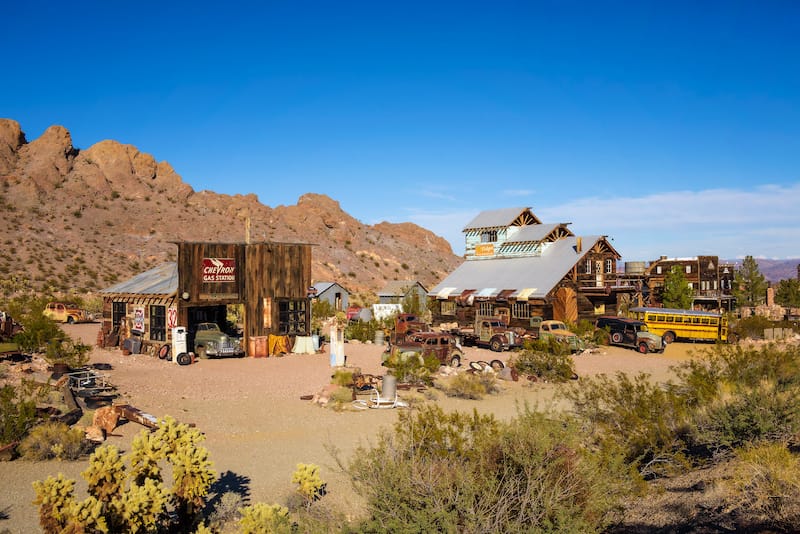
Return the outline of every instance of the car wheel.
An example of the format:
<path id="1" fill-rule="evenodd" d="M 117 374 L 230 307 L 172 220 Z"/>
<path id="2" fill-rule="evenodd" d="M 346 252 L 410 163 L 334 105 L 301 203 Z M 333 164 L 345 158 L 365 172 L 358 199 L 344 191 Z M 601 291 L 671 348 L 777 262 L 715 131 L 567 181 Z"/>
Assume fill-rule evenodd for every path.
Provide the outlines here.
<path id="1" fill-rule="evenodd" d="M 192 363 L 192 358 L 190 354 L 186 353 L 180 353 L 177 357 L 177 362 L 178 364 L 183 366 L 188 365 Z"/>
<path id="2" fill-rule="evenodd" d="M 647 344 L 644 342 L 642 342 L 638 344 L 638 352 L 642 354 L 647 354 L 649 349 L 648 348 Z"/>
<path id="3" fill-rule="evenodd" d="M 662 337 L 662 338 L 665 344 L 670 344 L 674 342 L 675 340 L 675 335 L 673 332 L 669 331 L 667 333 L 666 331 Z"/>
<path id="4" fill-rule="evenodd" d="M 158 352 L 158 358 L 162 360 L 163 360 L 167 359 L 170 353 L 171 348 L 169 344 L 166 344 L 162 345 Z"/>
<path id="5" fill-rule="evenodd" d="M 69 324 L 73 324 L 74 322 L 74 318 L 72 316 L 68 316 L 66 322 Z"/>
<path id="6" fill-rule="evenodd" d="M 496 371 L 498 371 L 502 370 L 505 366 L 505 365 L 502 361 L 495 359 L 490 362 L 491 367 Z"/>
<path id="7" fill-rule="evenodd" d="M 499 339 L 495 338 L 493 338 L 490 342 L 490 349 L 495 352 L 502 352 L 503 348 L 502 343 Z"/>
<path id="8" fill-rule="evenodd" d="M 611 342 L 614 343 L 618 344 L 622 342 L 622 334 L 618 332 L 615 332 L 611 334 Z"/>
<path id="9" fill-rule="evenodd" d="M 456 354 L 452 355 L 449 362 L 449 366 L 453 368 L 458 368 L 461 364 L 461 360 L 460 355 Z"/>

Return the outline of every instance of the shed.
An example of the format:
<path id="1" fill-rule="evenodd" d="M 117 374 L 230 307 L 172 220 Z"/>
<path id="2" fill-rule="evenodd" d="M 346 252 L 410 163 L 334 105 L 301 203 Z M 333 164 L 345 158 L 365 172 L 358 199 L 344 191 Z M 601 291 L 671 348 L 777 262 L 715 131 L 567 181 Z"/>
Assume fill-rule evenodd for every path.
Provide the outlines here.
<path id="1" fill-rule="evenodd" d="M 314 292 L 313 299 L 320 301 L 325 301 L 329 302 L 335 311 L 344 311 L 348 309 L 349 305 L 349 292 L 342 286 L 335 282 L 317 282 L 313 284 Z"/>
<path id="2" fill-rule="evenodd" d="M 428 291 L 420 282 L 411 280 L 399 281 L 389 281 L 384 288 L 377 293 L 379 304 L 402 304 L 410 301 L 416 303 L 420 309 L 425 309 L 427 305 L 427 299 Z"/>
<path id="3" fill-rule="evenodd" d="M 215 322 L 225 331 L 240 326 L 248 351 L 250 338 L 259 338 L 271 335 L 284 336 L 307 336 L 310 332 L 309 290 L 311 279 L 311 245 L 302 243 L 231 243 L 179 242 L 177 262 L 166 263 L 101 291 L 104 301 L 102 331 L 109 335 L 127 325 L 141 333 L 143 344 L 171 342 L 171 329 L 176 326 L 186 326 L 189 333 L 189 350 L 193 350 L 192 328 L 200 322 Z M 230 315 L 239 315 L 241 324 L 230 324 Z"/>

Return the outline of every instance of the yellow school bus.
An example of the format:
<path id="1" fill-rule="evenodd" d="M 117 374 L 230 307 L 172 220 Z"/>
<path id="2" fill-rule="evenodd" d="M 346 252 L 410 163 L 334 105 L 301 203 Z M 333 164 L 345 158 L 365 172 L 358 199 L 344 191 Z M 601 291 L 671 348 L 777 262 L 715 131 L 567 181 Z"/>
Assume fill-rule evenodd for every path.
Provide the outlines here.
<path id="1" fill-rule="evenodd" d="M 665 343 L 671 343 L 677 339 L 682 340 L 722 341 L 726 342 L 728 338 L 728 320 L 723 314 L 714 312 L 664 308 L 642 307 L 637 307 L 629 309 L 629 315 L 633 318 L 645 322 L 650 332 L 661 336 Z"/>

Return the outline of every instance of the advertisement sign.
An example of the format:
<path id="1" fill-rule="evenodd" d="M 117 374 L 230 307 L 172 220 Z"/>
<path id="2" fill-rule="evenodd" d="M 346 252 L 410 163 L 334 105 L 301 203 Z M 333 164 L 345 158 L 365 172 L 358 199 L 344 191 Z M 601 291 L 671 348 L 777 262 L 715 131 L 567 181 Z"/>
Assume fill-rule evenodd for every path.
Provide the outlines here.
<path id="1" fill-rule="evenodd" d="M 168 308 L 167 315 L 167 329 L 171 329 L 177 326 L 177 308 L 173 306 Z"/>
<path id="2" fill-rule="evenodd" d="M 202 283 L 236 282 L 236 262 L 234 258 L 203 258 L 202 265 Z"/>
<path id="3" fill-rule="evenodd" d="M 482 244 L 476 245 L 475 250 L 475 256 L 494 256 L 495 252 L 494 251 L 494 244 L 488 243 L 490 244 Z"/>
<path id="4" fill-rule="evenodd" d="M 133 329 L 141 332 L 144 331 L 144 324 L 145 320 L 144 317 L 145 311 L 143 307 L 134 307 Z"/>

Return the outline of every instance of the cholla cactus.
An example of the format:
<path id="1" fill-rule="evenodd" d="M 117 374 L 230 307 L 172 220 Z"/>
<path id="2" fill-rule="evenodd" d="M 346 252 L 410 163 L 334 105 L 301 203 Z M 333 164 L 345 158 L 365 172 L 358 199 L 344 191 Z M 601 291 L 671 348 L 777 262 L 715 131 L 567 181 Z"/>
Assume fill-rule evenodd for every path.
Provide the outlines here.
<path id="1" fill-rule="evenodd" d="M 33 487 L 37 497 L 32 503 L 39 506 L 39 523 L 44 532 L 60 532 L 66 524 L 70 515 L 70 507 L 74 505 L 75 501 L 73 494 L 75 480 L 66 479 L 60 472 L 57 477 L 48 476 L 44 481 L 33 481 Z"/>
<path id="2" fill-rule="evenodd" d="M 120 508 L 128 530 L 132 533 L 143 532 L 153 532 L 157 530 L 158 523 L 166 509 L 169 497 L 168 493 L 159 481 L 148 479 L 141 485 L 132 485 L 122 496 L 120 502 Z"/>
<path id="3" fill-rule="evenodd" d="M 257 503 L 257 504 L 239 509 L 242 516 L 239 522 L 240 530 L 241 534 L 291 534 L 293 531 L 293 526 L 290 518 L 288 509 L 277 504 L 269 505 L 265 503 Z"/>
<path id="4" fill-rule="evenodd" d="M 69 508 L 69 516 L 66 527 L 63 532 L 102 532 L 106 533 L 110 531 L 103 516 L 103 504 L 95 498 L 91 496 L 80 502 L 74 502 Z"/>
<path id="5" fill-rule="evenodd" d="M 122 492 L 126 478 L 125 465 L 117 447 L 110 445 L 100 447 L 90 456 L 88 468 L 80 474 L 88 484 L 89 494 L 95 497 L 101 502 L 108 502 Z"/>
<path id="6" fill-rule="evenodd" d="M 322 481 L 319 475 L 319 467 L 312 464 L 303 464 L 297 464 L 297 469 L 292 476 L 292 482 L 298 484 L 297 491 L 305 500 L 307 510 L 312 503 L 322 497 L 325 493 L 326 483 Z"/>
<path id="7" fill-rule="evenodd" d="M 132 451 L 128 457 L 130 464 L 130 476 L 135 484 L 142 485 L 146 479 L 151 479 L 159 481 L 163 480 L 159 461 L 165 458 L 165 447 L 162 441 L 149 432 L 143 430 L 134 439 L 132 443 Z"/>

